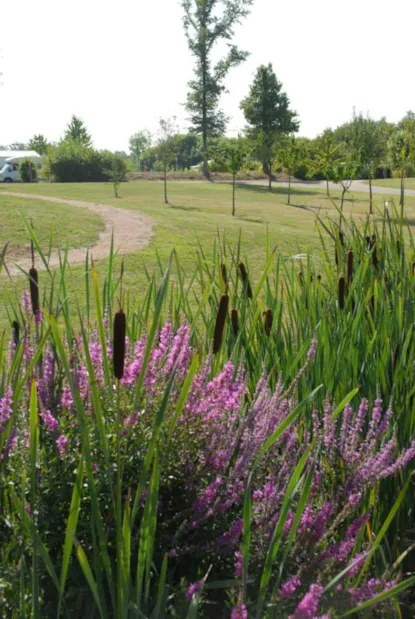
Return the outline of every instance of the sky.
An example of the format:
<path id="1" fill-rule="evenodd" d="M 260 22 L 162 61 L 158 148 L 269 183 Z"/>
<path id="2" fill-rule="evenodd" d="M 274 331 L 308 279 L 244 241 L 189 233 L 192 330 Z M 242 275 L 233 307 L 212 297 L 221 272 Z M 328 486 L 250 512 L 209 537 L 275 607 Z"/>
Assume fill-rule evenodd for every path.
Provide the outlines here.
<path id="1" fill-rule="evenodd" d="M 0 145 L 27 140 L 35 133 L 42 133 L 51 141 L 60 140 L 72 113 L 83 118 L 97 148 L 128 151 L 129 136 L 138 130 L 146 128 L 155 133 L 160 117 L 176 116 L 179 127 L 184 130 L 188 127 L 183 105 L 194 64 L 189 52 L 182 25 L 182 11 L 179 0 L 21 0 L 16 4 L 4 6 L 0 26 Z M 377 118 L 385 116 L 391 121 L 397 121 L 410 109 L 415 109 L 413 26 L 415 19 L 415 0 L 349 0 L 345 3 L 338 0 L 254 0 L 251 15 L 236 29 L 234 43 L 251 53 L 248 60 L 229 74 L 226 92 L 220 104 L 229 117 L 228 134 L 235 135 L 244 128 L 244 119 L 238 105 L 247 94 L 258 65 L 271 63 L 301 121 L 300 134 L 311 138 L 330 126 L 334 127 L 348 120 L 355 109 Z"/>

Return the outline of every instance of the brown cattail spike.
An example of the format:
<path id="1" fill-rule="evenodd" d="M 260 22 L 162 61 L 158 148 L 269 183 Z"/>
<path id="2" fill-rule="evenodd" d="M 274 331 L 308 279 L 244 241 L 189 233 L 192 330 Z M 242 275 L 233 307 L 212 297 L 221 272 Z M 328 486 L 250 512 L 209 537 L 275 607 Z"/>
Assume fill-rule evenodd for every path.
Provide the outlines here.
<path id="1" fill-rule="evenodd" d="M 248 274 L 245 265 L 241 262 L 239 266 L 240 271 L 244 285 L 248 298 L 252 299 L 253 297 L 252 289 L 249 280 Z"/>
<path id="2" fill-rule="evenodd" d="M 30 292 L 32 308 L 33 314 L 36 315 L 40 309 L 39 304 L 39 298 L 38 277 L 38 273 L 36 269 L 32 267 L 29 272 L 29 278 Z"/>
<path id="3" fill-rule="evenodd" d="M 346 288 L 345 277 L 341 276 L 338 281 L 338 301 L 339 307 L 340 309 L 344 309 L 345 303 L 345 296 Z"/>
<path id="4" fill-rule="evenodd" d="M 272 311 L 273 310 L 269 309 L 264 312 L 264 326 L 265 332 L 268 337 L 270 336 L 273 322 L 273 318 Z"/>
<path id="5" fill-rule="evenodd" d="M 344 239 L 344 233 L 341 231 L 339 231 L 339 236 L 340 242 L 343 248 L 344 248 L 345 244 Z"/>
<path id="6" fill-rule="evenodd" d="M 415 262 L 413 262 L 412 265 L 412 275 L 415 276 Z"/>
<path id="7" fill-rule="evenodd" d="M 300 270 L 298 277 L 299 275 L 300 284 L 303 285 L 304 281 L 303 274 Z"/>
<path id="8" fill-rule="evenodd" d="M 15 319 L 12 323 L 12 337 L 14 346 L 17 347 L 19 343 L 19 324 Z"/>
<path id="9" fill-rule="evenodd" d="M 121 310 L 114 315 L 113 341 L 113 362 L 114 374 L 117 379 L 121 380 L 124 374 L 125 354 L 126 326 L 126 317 L 123 311 Z"/>
<path id="10" fill-rule="evenodd" d="M 335 248 L 335 262 L 337 268 L 339 265 L 338 254 L 337 249 L 337 245 Z"/>
<path id="11" fill-rule="evenodd" d="M 233 309 L 231 313 L 231 319 L 233 331 L 234 335 L 237 336 L 239 332 L 238 312 L 237 311 L 236 309 Z"/>
<path id="12" fill-rule="evenodd" d="M 347 281 L 348 285 L 350 285 L 352 281 L 353 277 L 353 252 L 354 251 L 350 250 L 347 253 Z"/>
<path id="13" fill-rule="evenodd" d="M 319 280 L 321 283 L 322 277 L 319 273 L 319 275 L 317 275 L 318 282 Z"/>
<path id="14" fill-rule="evenodd" d="M 218 310 L 215 327 L 213 343 L 213 353 L 217 354 L 221 348 L 222 342 L 225 323 L 228 312 L 229 300 L 229 296 L 225 294 L 221 297 Z"/>
<path id="15" fill-rule="evenodd" d="M 226 286 L 228 282 L 227 275 L 227 271 L 226 266 L 225 264 L 221 264 L 221 273 L 223 282 L 225 285 Z"/>

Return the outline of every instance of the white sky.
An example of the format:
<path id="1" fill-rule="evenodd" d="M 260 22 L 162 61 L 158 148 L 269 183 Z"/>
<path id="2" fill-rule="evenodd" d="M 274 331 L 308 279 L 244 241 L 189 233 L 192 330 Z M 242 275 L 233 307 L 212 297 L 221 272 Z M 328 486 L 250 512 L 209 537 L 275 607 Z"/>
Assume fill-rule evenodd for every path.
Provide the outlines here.
<path id="1" fill-rule="evenodd" d="M 35 133 L 44 133 L 49 140 L 59 140 L 72 113 L 85 120 L 97 148 L 128 150 L 128 137 L 138 129 L 146 128 L 155 131 L 160 116 L 176 115 L 181 127 L 186 128 L 186 115 L 182 105 L 186 98 L 186 84 L 192 75 L 193 60 L 189 54 L 182 26 L 182 11 L 179 0 L 21 0 L 4 6 L 0 26 L 0 70 L 3 74 L 0 89 L 0 144 L 27 140 Z M 368 112 L 374 117 L 386 116 L 394 122 L 415 106 L 414 58 L 413 39 L 415 16 L 415 0 L 299 0 L 255 0 L 251 14 L 237 30 L 235 42 L 252 53 L 247 62 L 230 73 L 228 80 L 229 93 L 223 96 L 223 108 L 230 117 L 229 134 L 235 133 L 245 125 L 238 104 L 247 93 L 257 65 L 271 62 L 301 119 L 301 134 L 312 137 L 328 126 L 335 126 L 349 119 L 354 105 L 358 111 Z"/>

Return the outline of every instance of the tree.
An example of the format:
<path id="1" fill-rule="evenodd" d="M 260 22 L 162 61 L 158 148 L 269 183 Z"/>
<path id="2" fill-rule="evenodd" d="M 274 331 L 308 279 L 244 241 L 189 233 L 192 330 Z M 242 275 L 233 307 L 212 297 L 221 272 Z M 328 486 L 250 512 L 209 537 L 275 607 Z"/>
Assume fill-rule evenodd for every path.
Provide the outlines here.
<path id="1" fill-rule="evenodd" d="M 11 144 L 4 150 L 20 151 L 24 151 L 28 149 L 28 145 L 25 143 L 17 142 L 15 142 Z"/>
<path id="2" fill-rule="evenodd" d="M 345 195 L 350 189 L 352 183 L 359 171 L 359 162 L 352 151 L 348 151 L 342 159 L 338 159 L 332 164 L 330 174 L 331 180 L 337 184 L 340 184 L 342 188 L 341 201 L 341 213 L 343 210 Z"/>
<path id="3" fill-rule="evenodd" d="M 289 177 L 288 192 L 287 201 L 289 205 L 291 202 L 291 180 L 295 171 L 304 159 L 305 153 L 300 141 L 296 140 L 294 136 L 290 136 L 280 147 L 277 152 L 277 160 L 287 172 Z"/>
<path id="4" fill-rule="evenodd" d="M 80 118 L 75 115 L 73 115 L 70 122 L 68 123 L 67 128 L 65 134 L 65 140 L 71 140 L 77 142 L 83 146 L 88 147 L 92 147 L 92 140 L 90 135 L 87 131 L 84 121 Z"/>
<path id="5" fill-rule="evenodd" d="M 150 132 L 147 130 L 140 130 L 131 136 L 129 140 L 129 149 L 134 161 L 138 168 L 140 168 L 142 163 L 142 156 L 144 152 L 148 150 L 151 146 L 152 140 Z"/>
<path id="6" fill-rule="evenodd" d="M 403 210 L 405 197 L 404 195 L 405 187 L 405 179 L 411 166 L 415 163 L 415 120 L 407 115 L 399 124 L 390 137 L 387 144 L 389 159 L 393 168 L 398 169 L 400 173 L 401 184 L 400 191 L 400 205 Z"/>
<path id="7" fill-rule="evenodd" d="M 186 105 L 193 132 L 202 136 L 203 172 L 205 176 L 209 177 L 208 164 L 208 138 L 224 134 L 227 120 L 224 114 L 218 107 L 220 96 L 226 90 L 225 79 L 230 69 L 239 65 L 247 58 L 248 53 L 240 50 L 234 45 L 228 43 L 228 53 L 212 67 L 212 53 L 216 43 L 223 41 L 230 41 L 234 33 L 234 27 L 242 21 L 249 13 L 249 8 L 254 0 L 182 0 L 184 15 L 183 23 L 190 51 L 196 59 L 195 78 L 188 83 L 189 89 Z"/>
<path id="8" fill-rule="evenodd" d="M 352 121 L 348 125 L 350 136 L 350 146 L 355 156 L 355 160 L 360 162 L 361 171 L 369 181 L 370 207 L 370 214 L 373 214 L 372 180 L 376 174 L 376 170 L 380 164 L 385 152 L 384 134 L 381 123 L 374 120 L 369 117 L 364 117 L 361 113 L 357 115 L 354 112 Z"/>
<path id="9" fill-rule="evenodd" d="M 111 168 L 109 172 L 109 177 L 113 185 L 113 189 L 115 197 L 119 198 L 118 190 L 120 183 L 124 180 L 126 171 L 126 165 L 123 157 L 116 154 L 113 155 L 111 162 Z"/>
<path id="10" fill-rule="evenodd" d="M 327 196 L 330 196 L 329 187 L 329 180 L 333 180 L 333 169 L 336 159 L 338 159 L 342 145 L 336 142 L 334 135 L 332 130 L 328 129 L 315 141 L 315 148 L 314 159 L 309 161 L 309 176 L 320 173 L 323 175 L 326 181 L 326 186 Z"/>
<path id="11" fill-rule="evenodd" d="M 272 167 L 274 160 L 277 142 L 287 135 L 298 131 L 299 125 L 296 112 L 290 109 L 290 102 L 287 95 L 282 89 L 282 84 L 278 81 L 271 64 L 267 66 L 263 65 L 259 67 L 256 74 L 248 96 L 241 102 L 240 106 L 244 113 L 245 118 L 248 124 L 247 135 L 253 142 L 256 156 L 262 163 L 264 173 L 268 175 L 269 181 L 269 188 L 271 191 L 272 177 Z"/>
<path id="12" fill-rule="evenodd" d="M 232 216 L 235 216 L 235 203 L 236 181 L 236 175 L 243 167 L 247 157 L 246 149 L 244 141 L 241 137 L 229 139 L 224 142 L 224 147 L 218 150 L 215 157 L 216 160 L 224 165 L 228 171 L 232 174 Z"/>
<path id="13" fill-rule="evenodd" d="M 40 155 L 46 154 L 48 149 L 49 145 L 46 138 L 41 134 L 37 134 L 39 135 L 34 135 L 31 139 L 28 144 L 28 149 L 36 151 Z"/>
<path id="14" fill-rule="evenodd" d="M 177 131 L 176 122 L 176 117 L 163 119 L 162 117 L 159 121 L 159 135 L 158 144 L 160 161 L 162 161 L 164 182 L 164 190 L 165 204 L 169 204 L 167 192 L 167 171 L 169 163 L 169 159 L 172 154 L 172 147 L 175 142 L 171 139 Z"/>
<path id="15" fill-rule="evenodd" d="M 36 181 L 37 175 L 36 167 L 34 163 L 30 159 L 26 159 L 21 162 L 19 167 L 20 177 L 22 182 L 26 183 L 30 183 Z"/>

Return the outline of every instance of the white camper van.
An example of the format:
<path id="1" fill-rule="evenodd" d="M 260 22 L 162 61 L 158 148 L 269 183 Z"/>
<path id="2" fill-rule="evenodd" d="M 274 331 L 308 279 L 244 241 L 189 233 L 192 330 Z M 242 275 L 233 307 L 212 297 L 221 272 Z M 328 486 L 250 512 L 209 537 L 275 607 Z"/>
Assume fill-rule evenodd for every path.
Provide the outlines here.
<path id="1" fill-rule="evenodd" d="M 10 183 L 20 181 L 19 165 L 23 160 L 30 159 L 35 164 L 38 169 L 40 169 L 42 165 L 42 157 L 34 151 L 8 151 L 7 153 L 8 157 L 4 157 L 5 152 L 0 152 L 0 182 Z"/>

